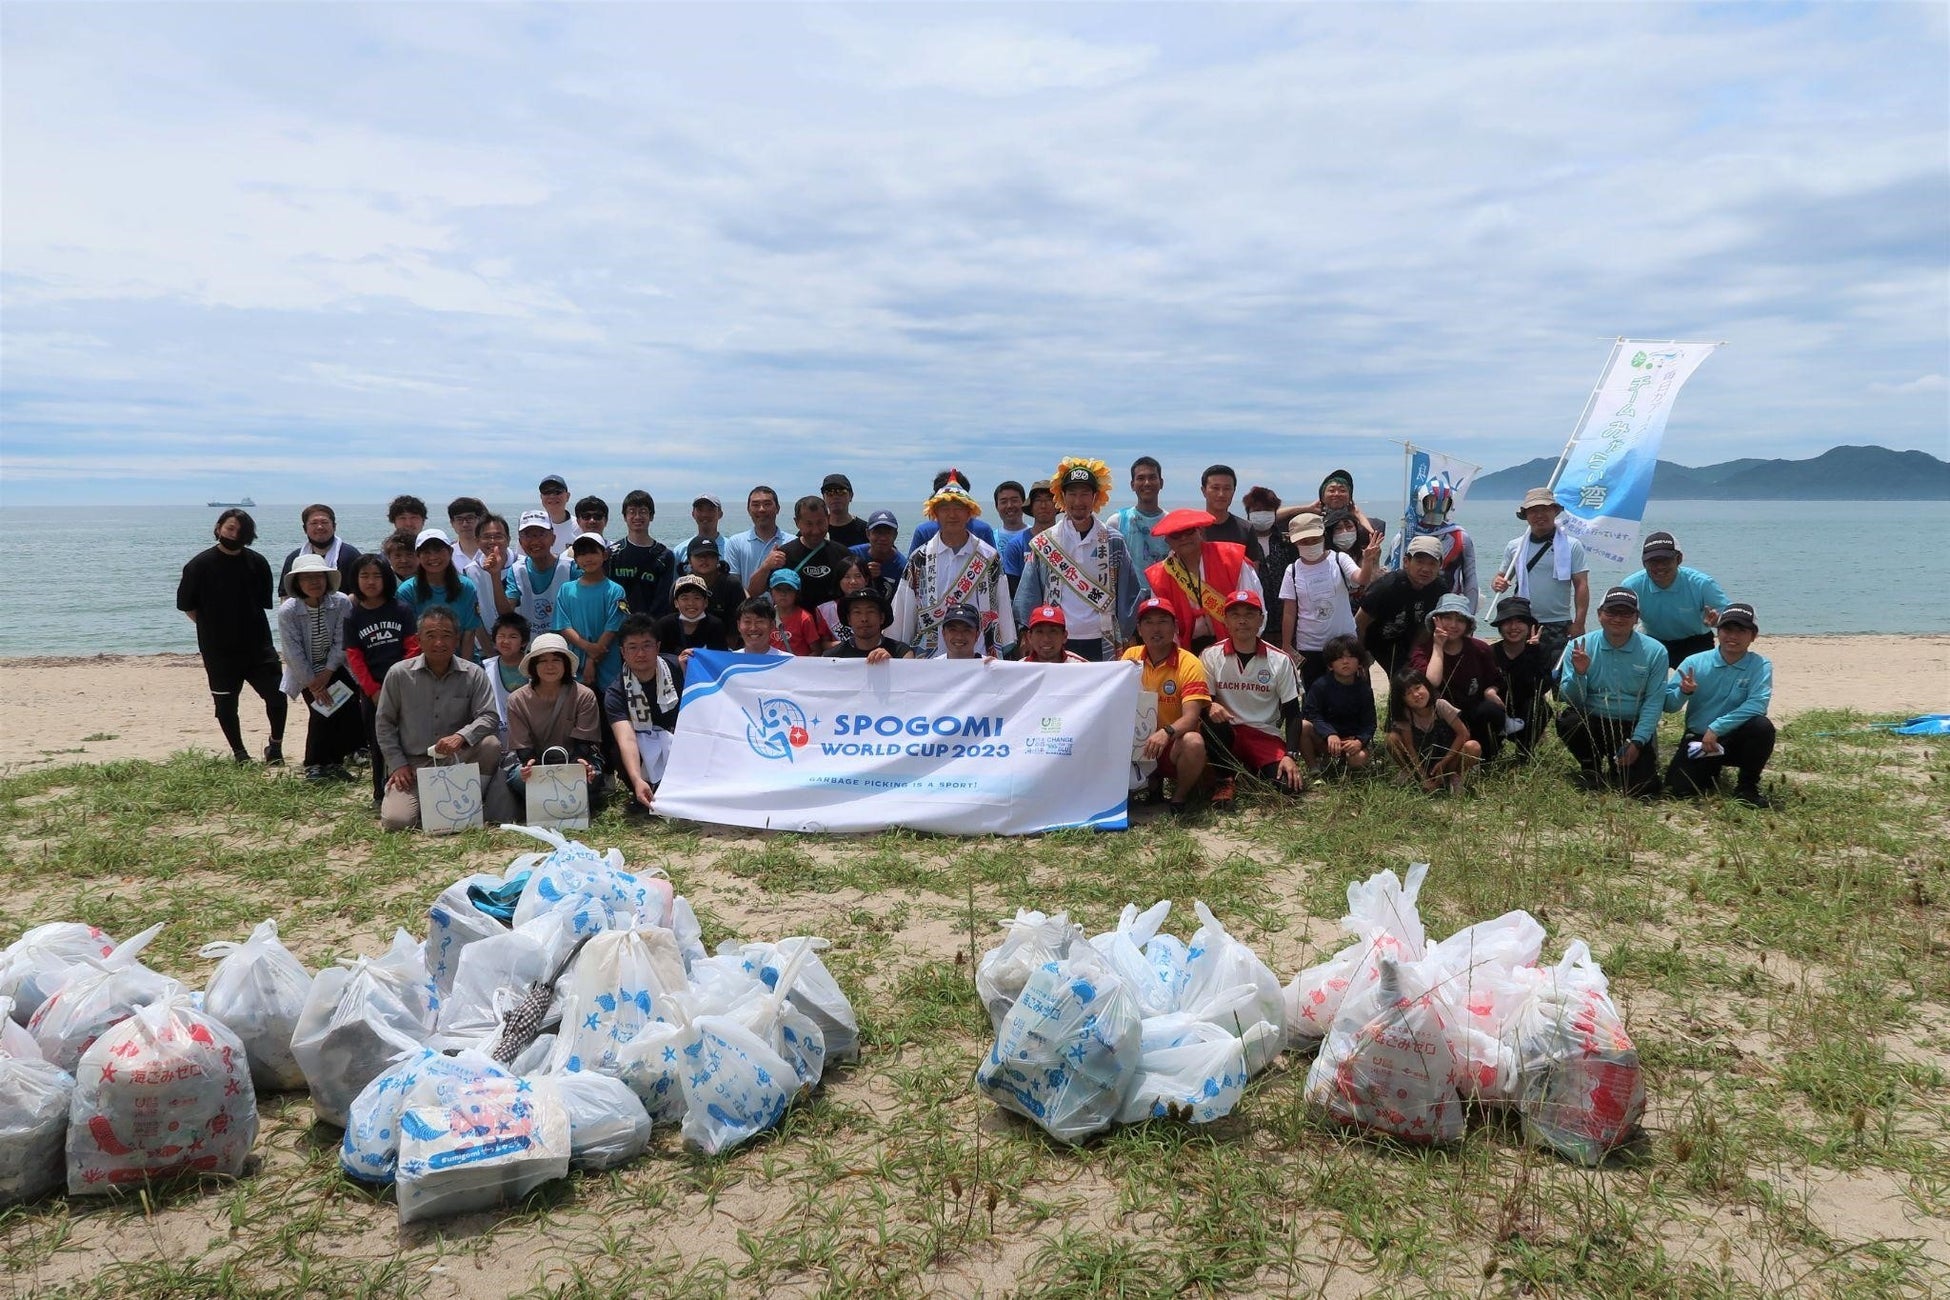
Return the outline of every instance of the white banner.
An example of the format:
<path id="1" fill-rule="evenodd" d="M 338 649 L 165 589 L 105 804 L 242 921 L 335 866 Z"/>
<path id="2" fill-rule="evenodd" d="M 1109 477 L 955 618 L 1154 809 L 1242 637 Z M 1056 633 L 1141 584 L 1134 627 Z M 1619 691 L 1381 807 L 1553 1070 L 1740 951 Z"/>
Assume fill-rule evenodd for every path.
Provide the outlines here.
<path id="1" fill-rule="evenodd" d="M 1594 556 L 1618 565 L 1638 566 L 1637 542 L 1665 428 L 1676 393 L 1702 361 L 1718 347 L 1716 343 L 1654 343 L 1620 339 L 1608 369 L 1567 449 L 1553 493 L 1565 512 L 1559 522 Z"/>
<path id="2" fill-rule="evenodd" d="M 1066 827 L 1125 828 L 1138 674 L 1136 664 L 1030 664 L 977 661 L 917 660 L 870 665 L 863 660 L 750 656 L 698 650 L 691 658 L 668 771 L 655 797 L 655 810 L 669 818 L 808 833 L 875 831 L 897 826 L 953 834 L 1025 834 Z"/>

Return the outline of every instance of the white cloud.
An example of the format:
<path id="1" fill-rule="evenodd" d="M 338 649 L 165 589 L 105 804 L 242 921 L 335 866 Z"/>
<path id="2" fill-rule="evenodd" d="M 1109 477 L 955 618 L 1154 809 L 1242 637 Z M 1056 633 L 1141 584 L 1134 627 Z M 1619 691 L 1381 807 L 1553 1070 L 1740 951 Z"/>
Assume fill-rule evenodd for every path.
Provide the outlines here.
<path id="1" fill-rule="evenodd" d="M 1943 374 L 1929 374 L 1901 383 L 1872 383 L 1867 387 L 1870 394 L 1905 395 L 1943 392 L 1950 389 L 1950 383 Z"/>

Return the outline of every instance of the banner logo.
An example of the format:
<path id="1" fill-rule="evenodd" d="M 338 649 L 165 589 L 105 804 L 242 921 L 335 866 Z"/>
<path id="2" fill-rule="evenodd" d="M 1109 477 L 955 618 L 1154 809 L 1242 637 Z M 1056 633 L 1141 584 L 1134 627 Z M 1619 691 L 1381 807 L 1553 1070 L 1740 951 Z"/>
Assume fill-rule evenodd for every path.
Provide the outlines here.
<path id="1" fill-rule="evenodd" d="M 757 718 L 746 711 L 747 724 L 746 739 L 753 752 L 764 758 L 792 761 L 792 749 L 805 747 L 810 739 L 805 712 L 790 699 L 774 697 L 759 700 Z"/>

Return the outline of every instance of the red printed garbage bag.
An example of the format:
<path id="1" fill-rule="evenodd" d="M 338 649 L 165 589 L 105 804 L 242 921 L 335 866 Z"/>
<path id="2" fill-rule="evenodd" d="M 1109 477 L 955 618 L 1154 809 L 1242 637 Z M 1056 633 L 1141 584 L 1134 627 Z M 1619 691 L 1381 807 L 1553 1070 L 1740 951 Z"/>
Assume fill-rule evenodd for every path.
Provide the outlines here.
<path id="1" fill-rule="evenodd" d="M 1347 887 L 1348 912 L 1341 920 L 1342 927 L 1358 938 L 1326 961 L 1300 971 L 1283 991 L 1288 1044 L 1298 1047 L 1326 1036 L 1345 998 L 1364 990 L 1371 991 L 1378 980 L 1380 959 L 1390 958 L 1399 962 L 1420 960 L 1425 954 L 1426 934 L 1416 903 L 1428 870 L 1428 863 L 1412 863 L 1404 881 L 1388 869 Z"/>
<path id="2" fill-rule="evenodd" d="M 99 1194 L 147 1180 L 187 1173 L 241 1174 L 259 1127 L 246 1050 L 227 1027 L 192 1007 L 186 995 L 176 994 L 138 1010 L 98 1038 L 79 1061 L 67 1139 L 67 1181 L 70 1195 Z"/>
<path id="3" fill-rule="evenodd" d="M 1573 941 L 1559 965 L 1544 974 L 1537 994 L 1519 1015 L 1516 1043 L 1522 1082 L 1519 1106 L 1525 1138 L 1586 1164 L 1594 1164 L 1634 1134 L 1645 1106 L 1644 1081 L 1636 1049 L 1608 992 L 1608 982 L 1583 941 Z"/>
<path id="4" fill-rule="evenodd" d="M 1389 1134 L 1407 1142 L 1430 1144 L 1460 1140 L 1466 1126 L 1458 1086 L 1458 1072 L 1440 1002 L 1432 990 L 1440 972 L 1427 962 L 1400 963 L 1385 957 L 1379 963 L 1378 981 L 1371 989 L 1349 994 L 1308 1074 L 1304 1097 L 1343 1123 Z"/>

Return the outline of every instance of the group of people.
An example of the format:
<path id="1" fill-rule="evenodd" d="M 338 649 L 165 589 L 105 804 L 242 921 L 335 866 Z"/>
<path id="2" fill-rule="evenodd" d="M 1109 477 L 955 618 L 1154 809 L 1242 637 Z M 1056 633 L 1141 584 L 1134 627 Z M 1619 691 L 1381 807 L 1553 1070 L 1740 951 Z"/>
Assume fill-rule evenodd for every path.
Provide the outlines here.
<path id="1" fill-rule="evenodd" d="M 185 564 L 177 604 L 194 622 L 218 721 L 237 761 L 248 762 L 238 711 L 245 684 L 264 699 L 271 736 L 263 760 L 280 764 L 288 700 L 313 709 L 302 762 L 310 780 L 351 779 L 347 764 L 369 760 L 374 802 L 389 829 L 416 824 L 415 770 L 443 760 L 479 767 L 488 817 L 511 817 L 534 763 L 580 763 L 596 800 L 613 786 L 637 812 L 649 809 L 667 763 L 687 663 L 696 649 L 889 661 L 918 657 L 1138 663 L 1148 736 L 1135 746 L 1134 783 L 1176 810 L 1202 791 L 1216 808 L 1230 808 L 1241 775 L 1298 793 L 1311 775 L 1368 769 L 1384 750 L 1398 776 L 1432 791 L 1460 790 L 1474 769 L 1506 752 L 1519 764 L 1554 730 L 1588 784 L 1642 796 L 1707 792 L 1725 765 L 1737 769 L 1736 798 L 1764 805 L 1759 779 L 1773 748 L 1770 665 L 1752 650 L 1756 615 L 1684 559 L 1670 533 L 1645 538 L 1642 569 L 1603 594 L 1590 631 L 1588 562 L 1548 489 L 1532 490 L 1489 589 L 1494 640 L 1478 639 L 1476 545 L 1448 516 L 1454 496 L 1438 484 L 1384 562 L 1385 527 L 1356 505 L 1352 475 L 1336 469 L 1302 505 L 1256 485 L 1233 512 L 1238 477 L 1224 464 L 1203 471 L 1198 506 L 1165 510 L 1162 465 L 1142 456 L 1129 469 L 1134 504 L 1109 512 L 1113 476 L 1103 461 L 1070 456 L 1047 479 L 996 486 L 990 524 L 966 474 L 937 473 L 906 543 L 891 511 L 853 516 L 851 480 L 837 472 L 793 502 L 788 534 L 777 490 L 757 485 L 744 501 L 751 528 L 727 537 L 721 500 L 707 493 L 691 501 L 692 537 L 674 548 L 650 535 L 656 503 L 640 488 L 622 497 L 623 535 L 611 538 L 609 505 L 549 474 L 514 526 L 471 496 L 449 502 L 446 529 L 429 525 L 425 502 L 404 494 L 388 506 L 389 535 L 365 554 L 339 537 L 330 505 L 303 509 L 304 536 L 274 582 L 246 511 L 225 509 L 208 548 Z M 1655 748 L 1661 712 L 1685 711 L 1685 737 L 1662 777 Z M 1390 687 L 1378 711 L 1368 666 L 1381 667 Z"/>

